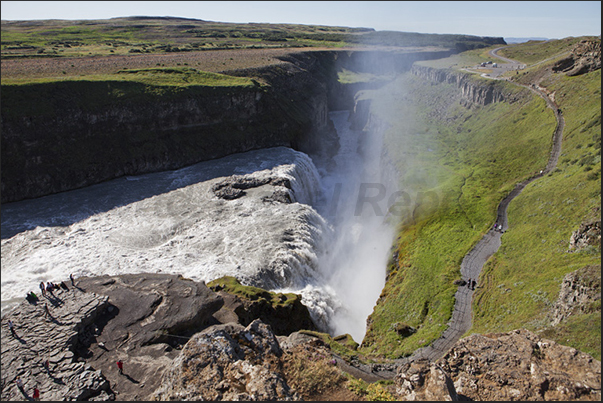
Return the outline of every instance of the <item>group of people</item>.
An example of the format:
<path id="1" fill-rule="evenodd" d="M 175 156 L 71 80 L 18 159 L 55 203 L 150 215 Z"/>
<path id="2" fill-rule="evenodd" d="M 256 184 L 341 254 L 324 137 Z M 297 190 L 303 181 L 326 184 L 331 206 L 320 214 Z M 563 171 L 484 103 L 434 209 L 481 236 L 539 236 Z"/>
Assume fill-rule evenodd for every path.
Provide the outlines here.
<path id="1" fill-rule="evenodd" d="M 15 380 L 16 383 L 18 387 L 22 393 L 26 394 L 25 390 L 24 389 L 24 385 L 22 380 L 18 375 Z M 36 401 L 40 400 L 40 393 L 39 389 L 35 386 L 32 393 L 32 399 Z"/>
<path id="2" fill-rule="evenodd" d="M 51 293 L 51 295 L 54 290 L 59 290 L 57 289 L 62 288 L 65 290 L 69 290 L 68 286 L 66 285 L 64 281 L 63 280 L 60 284 L 56 284 L 50 281 L 48 281 L 45 286 L 44 281 L 42 281 L 39 286 L 41 290 L 43 295 L 46 295 L 47 292 Z"/>
<path id="3" fill-rule="evenodd" d="M 54 290 L 57 290 L 61 288 L 67 291 L 69 290 L 67 284 L 63 281 L 62 280 L 60 284 L 56 284 L 50 281 L 48 281 L 45 285 L 44 281 L 41 281 L 39 285 L 40 288 L 43 296 L 45 296 L 48 291 L 51 295 Z M 72 287 L 73 286 L 75 286 L 75 280 L 73 274 L 70 274 L 70 279 Z M 29 293 L 33 295 L 33 292 Z"/>
<path id="4" fill-rule="evenodd" d="M 502 224 L 496 223 L 495 222 L 493 229 L 495 231 L 504 232 L 503 229 L 503 228 Z"/>
<path id="5" fill-rule="evenodd" d="M 42 281 L 39 286 L 43 295 L 45 296 L 47 292 L 52 294 L 53 290 L 62 288 L 66 290 L 70 290 L 63 280 L 59 285 L 49 281 L 46 284 Z M 15 382 L 22 393 L 26 394 L 23 381 L 19 376 L 16 376 Z M 38 296 L 32 291 L 30 291 L 25 298 L 32 303 L 38 300 Z M 18 337 L 13 322 L 9 319 L 7 323 L 13 337 Z M 33 400 L 40 400 L 40 392 L 36 385 L 32 392 L 32 396 Z M 50 363 L 47 359 L 43 364 L 44 368 L 50 373 Z M 70 279 L 72 286 L 75 286 L 75 280 L 73 274 L 70 274 Z M 51 315 L 46 304 L 44 306 L 46 315 Z M 122 364 L 118 364 L 121 374 L 122 372 Z"/>
<path id="6" fill-rule="evenodd" d="M 477 283 L 474 279 L 469 278 L 467 281 L 467 286 L 470 290 L 474 290 Z"/>

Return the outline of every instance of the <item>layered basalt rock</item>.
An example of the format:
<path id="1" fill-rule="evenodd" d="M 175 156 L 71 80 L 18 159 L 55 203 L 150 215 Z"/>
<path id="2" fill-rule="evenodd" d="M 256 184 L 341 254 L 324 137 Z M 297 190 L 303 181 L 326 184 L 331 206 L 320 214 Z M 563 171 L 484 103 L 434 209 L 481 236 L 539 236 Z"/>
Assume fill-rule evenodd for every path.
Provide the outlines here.
<path id="1" fill-rule="evenodd" d="M 528 401 L 534 400 L 557 401 L 586 400 L 601 401 L 601 362 L 589 355 L 540 337 L 523 328 L 506 333 L 496 333 L 480 335 L 472 335 L 458 341 L 446 355 L 434 363 L 418 361 L 400 366 L 395 381 L 397 393 L 402 400 L 460 400 L 505 401 L 511 400 Z"/>
<path id="2" fill-rule="evenodd" d="M 478 105 L 484 106 L 496 102 L 515 102 L 518 95 L 513 93 L 505 88 L 503 83 L 493 80 L 478 81 L 469 74 L 456 71 L 449 69 L 438 69 L 414 64 L 411 70 L 412 73 L 426 80 L 436 83 L 443 83 L 452 84 L 459 88 L 462 102 L 465 106 Z"/>
<path id="3" fill-rule="evenodd" d="M 601 44 L 600 39 L 598 41 L 594 40 L 583 40 L 576 44 L 572 50 L 569 56 L 555 63 L 552 69 L 555 72 L 559 72 L 564 73 L 569 76 L 575 76 L 587 73 L 601 68 Z"/>

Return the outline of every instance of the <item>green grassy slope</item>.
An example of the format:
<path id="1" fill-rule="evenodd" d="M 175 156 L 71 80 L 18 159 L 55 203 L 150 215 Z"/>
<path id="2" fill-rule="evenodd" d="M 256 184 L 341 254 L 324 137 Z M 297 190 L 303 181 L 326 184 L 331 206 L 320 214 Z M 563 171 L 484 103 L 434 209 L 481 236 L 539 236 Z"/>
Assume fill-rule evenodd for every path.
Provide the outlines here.
<path id="1" fill-rule="evenodd" d="M 459 104 L 459 90 L 448 84 L 425 83 L 417 77 L 403 76 L 383 90 L 366 95 L 374 98 L 372 111 L 394 126 L 387 133 L 388 148 L 402 175 L 401 187 L 410 193 L 414 208 L 406 208 L 388 271 L 387 283 L 369 321 L 369 328 L 361 350 L 367 354 L 378 354 L 392 358 L 407 355 L 437 338 L 445 328 L 454 306 L 455 280 L 460 278 L 460 264 L 464 256 L 494 222 L 497 204 L 517 183 L 544 168 L 548 159 L 555 119 L 543 100 L 525 91 L 518 102 L 466 108 Z M 484 333 L 526 327 L 534 330 L 543 329 L 543 317 L 557 296 L 563 275 L 589 264 L 600 264 L 600 250 L 592 249 L 578 253 L 567 253 L 570 235 L 588 215 L 596 216 L 600 201 L 600 71 L 573 78 L 557 75 L 554 82 L 541 83 L 559 91 L 556 99 L 564 111 L 566 122 L 563 151 L 558 170 L 529 186 L 509 207 L 509 230 L 503 238 L 503 246 L 484 268 L 482 278 L 485 287 L 479 289 L 474 300 L 474 325 L 470 332 Z M 580 325 L 560 327 L 557 341 L 569 344 L 600 357 L 600 311 L 574 320 Z M 418 329 L 413 335 L 403 337 L 393 330 L 397 322 Z M 432 192 L 438 197 L 426 198 L 432 204 L 420 207 L 420 192 Z"/>
<path id="2" fill-rule="evenodd" d="M 508 214 L 510 227 L 503 239 L 501 249 L 484 268 L 482 275 L 483 288 L 479 290 L 475 298 L 473 332 L 506 331 L 519 327 L 525 327 L 534 331 L 541 331 L 548 337 L 586 352 L 600 360 L 601 330 L 600 304 L 598 311 L 573 317 L 571 325 L 567 324 L 556 329 L 549 327 L 546 318 L 558 295 L 562 278 L 566 274 L 588 265 L 598 265 L 600 270 L 600 248 L 592 247 L 573 253 L 568 252 L 570 236 L 585 220 L 600 219 L 601 159 L 600 155 L 601 135 L 600 70 L 571 78 L 560 74 L 543 81 L 542 85 L 556 92 L 556 100 L 563 110 L 566 123 L 564 134 L 562 153 L 556 170 L 544 178 L 529 185 L 509 206 Z"/>

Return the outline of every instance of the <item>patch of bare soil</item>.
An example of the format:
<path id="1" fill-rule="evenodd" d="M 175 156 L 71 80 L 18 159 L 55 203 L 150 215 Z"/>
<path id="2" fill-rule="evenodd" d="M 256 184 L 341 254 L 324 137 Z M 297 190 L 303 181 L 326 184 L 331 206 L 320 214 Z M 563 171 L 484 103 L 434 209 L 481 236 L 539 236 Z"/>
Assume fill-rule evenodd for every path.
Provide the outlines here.
<path id="1" fill-rule="evenodd" d="M 283 63 L 279 58 L 287 54 L 310 50 L 307 48 L 277 48 L 267 49 L 249 49 L 215 50 L 203 51 L 136 55 L 126 56 L 94 56 L 78 58 L 43 58 L 11 59 L 1 60 L 1 78 L 31 78 L 76 76 L 100 74 L 112 74 L 122 69 L 132 69 L 162 67 L 188 67 L 203 71 L 218 73 L 245 68 L 254 68 Z M 318 48 L 312 48 L 311 50 L 321 50 Z"/>

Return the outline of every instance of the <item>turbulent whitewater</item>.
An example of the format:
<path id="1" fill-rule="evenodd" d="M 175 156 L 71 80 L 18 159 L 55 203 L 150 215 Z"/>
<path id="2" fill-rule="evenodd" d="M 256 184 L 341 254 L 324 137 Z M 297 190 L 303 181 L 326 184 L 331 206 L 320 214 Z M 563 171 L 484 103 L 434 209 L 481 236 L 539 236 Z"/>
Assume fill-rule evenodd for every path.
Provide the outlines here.
<path id="1" fill-rule="evenodd" d="M 29 290 L 38 291 L 40 281 L 64 281 L 72 274 L 76 277 L 146 272 L 179 274 L 197 281 L 210 281 L 225 275 L 236 276 L 242 283 L 272 290 L 299 292 L 318 326 L 326 331 L 351 334 L 359 342 L 364 336 L 366 321 L 384 284 L 387 251 L 391 243 L 391 234 L 383 225 L 384 217 L 373 214 L 355 214 L 358 184 L 367 178 L 367 152 L 360 153 L 360 133 L 349 130 L 346 111 L 331 114 L 340 135 L 341 150 L 333 161 L 313 161 L 307 154 L 283 147 L 257 150 L 199 163 L 179 170 L 121 178 L 84 188 L 2 206 L 1 284 L 3 313 L 22 300 Z"/>
<path id="2" fill-rule="evenodd" d="M 305 286 L 307 278 L 314 277 L 316 254 L 321 252 L 323 232 L 329 229 L 311 205 L 320 190 L 315 166 L 306 154 L 280 147 L 233 155 L 222 159 L 204 162 L 179 170 L 118 179 L 82 189 L 2 206 L 2 295 L 3 309 L 7 303 L 21 300 L 29 290 L 38 290 L 39 281 L 59 281 L 67 279 L 70 273 L 79 276 L 144 272 L 176 273 L 192 279 L 208 281 L 223 275 L 234 275 L 247 284 L 269 288 Z M 214 186 L 232 175 L 253 180 L 257 186 L 242 190 L 244 195 L 231 200 L 217 197 Z M 282 202 L 284 194 L 290 202 Z"/>

